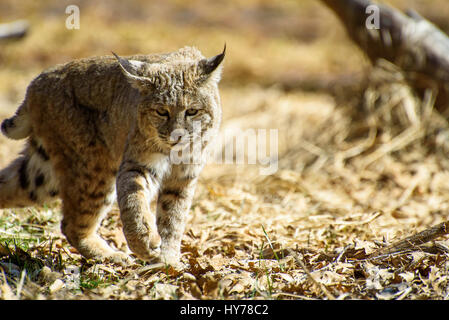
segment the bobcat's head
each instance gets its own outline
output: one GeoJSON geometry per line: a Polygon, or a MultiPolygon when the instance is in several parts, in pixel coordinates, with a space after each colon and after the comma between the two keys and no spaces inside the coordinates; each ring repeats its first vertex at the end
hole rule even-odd
{"type": "Polygon", "coordinates": [[[124,74],[133,87],[139,90],[140,100],[138,107],[137,121],[138,129],[145,133],[162,152],[168,152],[175,146],[190,144],[195,139],[201,138],[207,142],[202,143],[202,148],[217,132],[221,119],[221,110],[218,85],[221,75],[221,63],[224,59],[226,46],[221,54],[208,59],[204,58],[198,50],[190,47],[186,47],[167,55],[157,62],[149,62],[123,59],[114,54],[118,61],[124,74]]]}

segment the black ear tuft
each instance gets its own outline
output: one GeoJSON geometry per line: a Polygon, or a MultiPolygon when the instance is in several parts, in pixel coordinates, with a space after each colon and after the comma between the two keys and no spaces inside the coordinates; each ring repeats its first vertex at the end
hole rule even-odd
{"type": "Polygon", "coordinates": [[[225,56],[226,50],[226,43],[224,46],[223,52],[220,54],[208,59],[203,59],[200,63],[203,73],[207,75],[211,73],[215,70],[216,70],[223,60],[225,56]]]}

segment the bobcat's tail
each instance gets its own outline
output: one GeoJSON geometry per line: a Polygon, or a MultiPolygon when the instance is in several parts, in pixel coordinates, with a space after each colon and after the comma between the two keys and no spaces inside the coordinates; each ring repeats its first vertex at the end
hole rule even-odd
{"type": "Polygon", "coordinates": [[[27,137],[31,134],[31,125],[29,115],[27,111],[27,105],[25,100],[18,109],[13,117],[4,120],[1,125],[1,130],[3,134],[7,137],[12,139],[17,140],[23,139],[27,137]]]}

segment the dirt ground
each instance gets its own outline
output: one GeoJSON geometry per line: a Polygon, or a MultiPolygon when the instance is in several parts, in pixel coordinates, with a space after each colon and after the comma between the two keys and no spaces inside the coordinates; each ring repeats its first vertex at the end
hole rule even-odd
{"type": "MultiPolygon", "coordinates": [[[[207,57],[219,53],[226,42],[227,54],[220,89],[224,116],[221,134],[249,129],[278,129],[278,170],[270,175],[261,175],[262,164],[245,165],[210,163],[201,176],[182,243],[182,261],[185,267],[179,269],[137,261],[129,266],[96,263],[84,259],[70,246],[60,232],[61,206],[58,201],[41,208],[11,209],[0,210],[0,299],[400,299],[449,299],[449,241],[444,237],[397,252],[377,251],[397,241],[449,220],[449,129],[446,116],[432,109],[432,95],[421,101],[388,65],[371,66],[362,52],[350,42],[335,16],[318,1],[313,0],[151,1],[70,1],[81,9],[80,29],[70,30],[65,27],[67,3],[60,1],[4,0],[0,4],[0,23],[26,18],[30,24],[30,33],[19,41],[0,42],[0,120],[11,116],[22,99],[29,82],[45,68],[78,58],[96,55],[168,52],[186,45],[197,46],[207,57]]],[[[448,32],[449,3],[445,0],[394,0],[384,2],[402,9],[413,8],[448,32]]],[[[115,248],[127,251],[116,205],[101,225],[100,232],[115,248]]],[[[24,142],[10,140],[0,136],[0,166],[4,166],[20,152],[24,142]]]]}

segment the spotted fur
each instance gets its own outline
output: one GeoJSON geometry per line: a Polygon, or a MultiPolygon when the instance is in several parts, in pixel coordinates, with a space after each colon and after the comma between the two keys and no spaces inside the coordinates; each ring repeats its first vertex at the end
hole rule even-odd
{"type": "Polygon", "coordinates": [[[0,172],[0,208],[28,206],[42,204],[58,197],[62,198],[63,214],[61,228],[70,243],[85,257],[119,262],[129,259],[124,253],[113,250],[96,232],[99,224],[117,197],[124,233],[130,249],[139,257],[146,260],[157,258],[169,264],[175,264],[179,261],[181,240],[198,177],[205,163],[205,157],[186,163],[173,163],[170,155],[176,143],[170,133],[181,128],[190,144],[199,133],[203,139],[200,143],[201,151],[205,150],[217,132],[221,119],[221,111],[218,87],[224,53],[209,59],[204,58],[197,49],[186,47],[172,53],[134,56],[126,58],[107,56],[82,59],[48,69],[31,82],[27,89],[26,97],[14,116],[2,122],[1,131],[12,139],[28,139],[27,146],[20,156],[0,172]],[[151,212],[150,202],[157,199],[157,212],[151,212]],[[200,132],[194,132],[194,121],[200,124],[200,132]]]}

